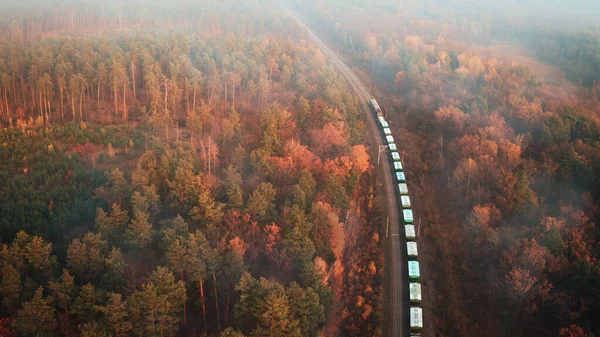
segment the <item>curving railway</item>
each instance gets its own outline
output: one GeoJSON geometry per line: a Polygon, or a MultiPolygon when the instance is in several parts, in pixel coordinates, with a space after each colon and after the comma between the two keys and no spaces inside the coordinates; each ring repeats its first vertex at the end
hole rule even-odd
{"type": "Polygon", "coordinates": [[[283,8],[300,26],[304,28],[311,39],[321,50],[341,73],[359,96],[366,118],[370,141],[376,148],[387,147],[390,153],[389,160],[389,165],[379,165],[380,172],[388,202],[387,207],[389,219],[390,254],[391,316],[391,336],[397,337],[412,336],[421,336],[423,326],[422,311],[420,307],[421,296],[420,275],[417,246],[409,193],[397,146],[386,121],[377,102],[371,95],[365,86],[339,56],[334,52],[292,11],[282,4],[283,8]]]}

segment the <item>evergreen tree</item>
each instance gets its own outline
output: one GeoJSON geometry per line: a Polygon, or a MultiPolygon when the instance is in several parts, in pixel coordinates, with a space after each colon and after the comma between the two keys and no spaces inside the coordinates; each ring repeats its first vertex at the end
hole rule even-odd
{"type": "Polygon", "coordinates": [[[10,264],[5,264],[2,268],[1,272],[0,287],[0,294],[2,298],[2,305],[10,312],[18,305],[22,288],[21,279],[19,272],[10,264]]]}
{"type": "Polygon", "coordinates": [[[314,337],[319,335],[319,328],[321,328],[325,322],[325,317],[324,306],[320,302],[319,295],[311,288],[302,289],[297,283],[292,282],[286,291],[289,299],[290,309],[294,317],[299,320],[299,325],[302,331],[302,336],[314,337]]]}
{"type": "Polygon", "coordinates": [[[50,337],[55,336],[55,332],[57,327],[57,322],[55,316],[55,311],[43,297],[43,288],[41,287],[36,291],[32,300],[24,303],[22,309],[18,311],[14,323],[17,330],[23,336],[30,337],[50,337]]]}
{"type": "Polygon", "coordinates": [[[130,319],[126,304],[122,299],[121,294],[113,293],[109,293],[107,303],[103,306],[96,306],[95,309],[103,314],[103,320],[110,333],[119,336],[127,336],[132,329],[133,326],[130,319]]]}
{"type": "Polygon", "coordinates": [[[61,309],[64,310],[65,321],[66,329],[69,330],[70,329],[69,324],[70,313],[69,312],[73,298],[75,294],[75,286],[74,277],[64,268],[62,275],[58,280],[49,282],[49,288],[51,295],[50,299],[61,309]]]}
{"type": "Polygon", "coordinates": [[[81,333],[81,337],[109,337],[109,335],[106,331],[105,328],[96,322],[86,322],[80,327],[81,333]]]}
{"type": "Polygon", "coordinates": [[[185,287],[182,281],[176,282],[173,275],[167,268],[160,267],[150,276],[150,281],[142,286],[142,290],[135,292],[128,301],[132,315],[133,331],[136,336],[147,336],[152,337],[175,336],[177,331],[184,303],[187,298],[185,287]]]}
{"type": "Polygon", "coordinates": [[[255,191],[253,192],[248,201],[248,211],[253,214],[259,217],[259,218],[265,216],[268,212],[272,212],[274,208],[274,202],[276,194],[275,189],[272,184],[268,183],[261,183],[255,191]]]}
{"type": "Polygon", "coordinates": [[[230,327],[223,331],[219,334],[219,337],[245,337],[245,335],[241,332],[234,329],[230,327]]]}
{"type": "Polygon", "coordinates": [[[143,212],[136,209],[134,214],[134,218],[128,228],[126,232],[127,240],[129,245],[139,254],[143,254],[152,242],[153,232],[152,226],[148,219],[148,214],[143,212]]]}
{"type": "Polygon", "coordinates": [[[72,307],[72,311],[77,317],[79,321],[84,322],[89,322],[94,321],[97,317],[97,312],[96,307],[101,301],[103,297],[102,291],[95,289],[97,288],[93,285],[89,283],[80,288],[79,294],[76,297],[72,307]]]}
{"type": "Polygon", "coordinates": [[[239,324],[243,331],[253,336],[271,336],[276,337],[291,336],[300,337],[301,333],[298,320],[294,318],[290,310],[289,300],[282,285],[277,283],[273,283],[263,278],[256,280],[246,273],[242,277],[236,288],[240,293],[240,299],[236,305],[235,311],[239,324]]]}

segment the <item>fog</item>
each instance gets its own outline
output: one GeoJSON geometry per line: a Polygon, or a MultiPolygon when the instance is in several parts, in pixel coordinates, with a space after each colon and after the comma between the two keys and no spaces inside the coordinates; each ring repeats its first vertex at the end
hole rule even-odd
{"type": "MultiPolygon", "coordinates": [[[[552,19],[575,24],[596,24],[596,18],[600,13],[600,2],[592,0],[550,0],[546,1],[538,0],[508,0],[504,1],[486,0],[426,0],[422,1],[408,0],[395,1],[383,0],[369,1],[361,0],[353,1],[327,1],[327,3],[345,6],[353,5],[362,7],[366,10],[381,8],[391,11],[401,11],[408,10],[411,14],[427,16],[439,16],[443,15],[464,16],[476,18],[482,15],[498,19],[503,17],[507,19],[522,17],[536,21],[552,19]]],[[[554,26],[557,22],[548,22],[554,26]]]]}
{"type": "Polygon", "coordinates": [[[600,336],[600,233],[594,223],[600,223],[600,0],[0,0],[0,182],[0,337],[17,335],[1,333],[11,325],[23,336],[110,336],[104,326],[115,305],[130,329],[119,336],[174,336],[240,337],[249,336],[394,336],[410,305],[423,307],[424,336],[600,336]],[[414,219],[395,217],[414,210],[423,279],[423,303],[410,303],[403,288],[416,279],[402,276],[408,256],[392,244],[411,240],[401,230],[414,219]],[[410,206],[395,199],[400,182],[410,185],[410,206]],[[147,320],[158,311],[170,330],[165,334],[147,320]],[[47,322],[38,324],[37,307],[48,309],[47,322]],[[98,287],[98,298],[86,304],[90,285],[98,287]],[[164,284],[169,296],[154,294],[154,284],[164,284]],[[281,310],[276,321],[264,311],[281,310]],[[393,153],[387,166],[383,154],[387,148],[393,153]],[[46,256],[45,268],[31,257],[46,256]]]}

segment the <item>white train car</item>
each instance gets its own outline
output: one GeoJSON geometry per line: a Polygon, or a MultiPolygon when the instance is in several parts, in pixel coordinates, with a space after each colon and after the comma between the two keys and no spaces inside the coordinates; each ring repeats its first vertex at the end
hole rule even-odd
{"type": "Polygon", "coordinates": [[[419,262],[417,261],[408,261],[408,271],[409,279],[412,280],[419,280],[420,278],[420,271],[419,262]]]}
{"type": "Polygon", "coordinates": [[[413,223],[414,219],[413,218],[413,214],[411,209],[405,209],[402,211],[403,213],[404,222],[408,224],[409,223],[413,223]]]}
{"type": "Polygon", "coordinates": [[[404,172],[396,172],[396,179],[398,182],[399,183],[406,182],[406,180],[404,172]]]}
{"type": "Polygon", "coordinates": [[[391,152],[391,156],[394,161],[400,161],[400,154],[399,156],[398,152],[391,152]]]}
{"type": "Polygon", "coordinates": [[[411,204],[410,197],[406,195],[402,195],[401,198],[401,204],[403,208],[411,208],[411,204]]]}
{"type": "Polygon", "coordinates": [[[414,260],[418,259],[418,254],[417,243],[412,241],[410,241],[406,243],[407,251],[407,255],[409,260],[414,260]]]}
{"type": "Polygon", "coordinates": [[[394,167],[395,171],[402,171],[403,169],[402,163],[398,161],[399,162],[394,162],[394,167]]]}
{"type": "Polygon", "coordinates": [[[423,326],[423,324],[422,309],[418,307],[411,307],[410,310],[410,326],[411,334],[414,333],[418,333],[422,332],[423,326]]]}
{"type": "Polygon", "coordinates": [[[420,283],[410,282],[409,285],[409,290],[410,302],[413,303],[420,303],[422,299],[420,283]]]}
{"type": "Polygon", "coordinates": [[[408,241],[412,241],[416,240],[416,233],[414,225],[410,224],[408,224],[404,226],[405,228],[405,236],[408,241]]]}
{"type": "Polygon", "coordinates": [[[393,144],[389,144],[388,147],[391,151],[397,151],[397,147],[396,144],[392,143],[393,144]]]}
{"type": "Polygon", "coordinates": [[[398,185],[398,189],[401,195],[408,195],[408,187],[406,183],[399,183],[398,185]]]}

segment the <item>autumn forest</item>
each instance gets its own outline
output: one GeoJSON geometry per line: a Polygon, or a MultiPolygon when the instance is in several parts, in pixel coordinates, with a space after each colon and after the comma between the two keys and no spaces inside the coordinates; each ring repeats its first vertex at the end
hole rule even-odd
{"type": "Polygon", "coordinates": [[[369,139],[364,103],[304,30],[285,15],[284,5],[298,13],[345,61],[378,99],[397,141],[410,183],[418,230],[423,292],[424,336],[537,336],[582,337],[600,336],[600,232],[594,223],[600,220],[600,37],[582,18],[580,27],[558,29],[502,11],[495,18],[481,14],[486,10],[452,6],[445,1],[373,1],[314,0],[281,2],[273,0],[191,1],[4,1],[0,6],[0,336],[131,337],[203,336],[208,337],[390,336],[389,259],[390,239],[386,234],[386,196],[381,186],[377,147],[369,139]]]}

